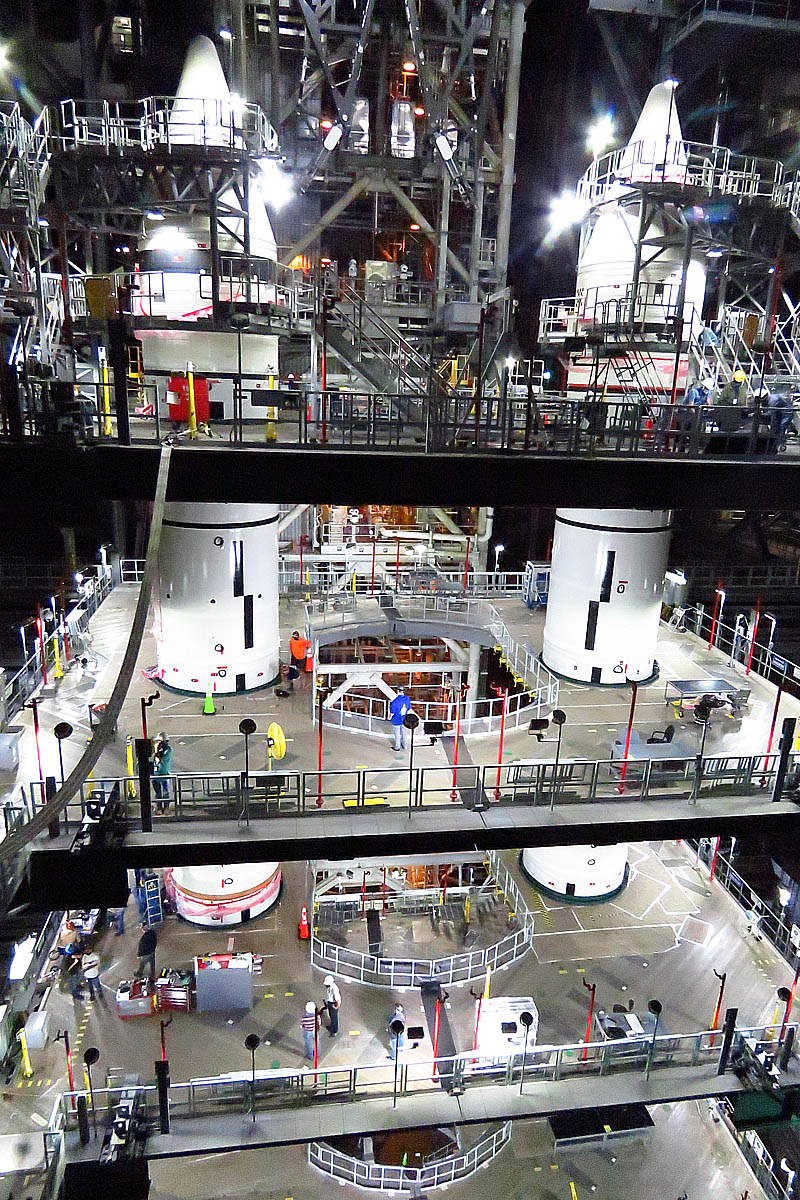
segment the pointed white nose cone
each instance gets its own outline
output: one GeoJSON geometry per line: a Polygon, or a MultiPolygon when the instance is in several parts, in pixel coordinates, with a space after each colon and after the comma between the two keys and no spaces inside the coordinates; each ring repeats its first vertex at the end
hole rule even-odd
{"type": "Polygon", "coordinates": [[[190,44],[168,123],[170,144],[216,145],[231,145],[234,127],[241,124],[232,105],[230,92],[215,45],[208,37],[198,36],[190,44]]]}
{"type": "Polygon", "coordinates": [[[653,182],[684,183],[686,174],[686,151],[676,104],[674,80],[655,85],[650,91],[630,139],[621,154],[617,179],[636,183],[653,182]]]}
{"type": "MultiPolygon", "coordinates": [[[[254,257],[277,261],[276,241],[268,215],[259,188],[251,184],[249,191],[249,220],[250,254],[254,257]]],[[[239,217],[225,217],[222,221],[231,234],[231,239],[220,238],[220,250],[242,253],[241,240],[244,236],[244,220],[239,217]]],[[[227,206],[236,209],[240,208],[240,202],[233,188],[228,188],[220,196],[220,208],[227,206]]]]}

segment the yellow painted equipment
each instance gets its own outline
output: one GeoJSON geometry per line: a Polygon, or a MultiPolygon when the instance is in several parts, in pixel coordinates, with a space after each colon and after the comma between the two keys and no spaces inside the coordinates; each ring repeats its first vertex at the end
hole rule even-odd
{"type": "Polygon", "coordinates": [[[271,764],[273,758],[279,761],[284,758],[286,751],[286,741],[285,734],[281,726],[276,722],[272,722],[269,726],[267,732],[268,766],[271,771],[271,764]]]}

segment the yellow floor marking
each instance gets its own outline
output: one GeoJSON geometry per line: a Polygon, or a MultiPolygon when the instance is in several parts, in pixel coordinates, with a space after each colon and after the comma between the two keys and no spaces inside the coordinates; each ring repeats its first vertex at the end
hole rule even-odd
{"type": "Polygon", "coordinates": [[[52,1080],[51,1079],[47,1079],[46,1082],[47,1086],[50,1086],[52,1082],[52,1080]]]}
{"type": "Polygon", "coordinates": [[[23,1082],[25,1081],[20,1081],[17,1086],[20,1090],[23,1086],[23,1082]]]}
{"type": "Polygon", "coordinates": [[[286,997],[291,997],[295,994],[294,993],[293,991],[286,991],[285,994],[286,997]]]}
{"type": "Polygon", "coordinates": [[[558,1164],[550,1164],[550,1167],[551,1171],[557,1171],[560,1169],[559,1168],[558,1164]]]}
{"type": "Polygon", "coordinates": [[[559,974],[564,975],[562,974],[567,974],[567,969],[565,968],[559,968],[559,974]]]}
{"type": "Polygon", "coordinates": [[[348,1032],[348,1036],[359,1036],[361,1031],[359,1030],[349,1030],[348,1032]]]}
{"type": "Polygon", "coordinates": [[[268,992],[264,994],[264,998],[274,998],[274,993],[272,992],[268,992]]]}

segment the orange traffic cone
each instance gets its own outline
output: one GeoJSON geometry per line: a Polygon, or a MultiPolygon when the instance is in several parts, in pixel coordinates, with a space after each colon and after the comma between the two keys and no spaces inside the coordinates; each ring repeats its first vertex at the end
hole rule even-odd
{"type": "Polygon", "coordinates": [[[306,940],[310,938],[310,931],[307,913],[307,907],[304,905],[301,910],[301,915],[298,927],[298,936],[300,940],[306,940]]]}

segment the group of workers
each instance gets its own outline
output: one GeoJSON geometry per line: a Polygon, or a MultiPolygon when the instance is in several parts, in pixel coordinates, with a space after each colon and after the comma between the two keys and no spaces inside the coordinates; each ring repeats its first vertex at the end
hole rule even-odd
{"type": "Polygon", "coordinates": [[[766,417],[775,419],[775,433],[783,440],[792,423],[794,407],[792,395],[784,389],[773,390],[762,386],[750,393],[744,371],[740,367],[734,371],[731,379],[719,386],[710,375],[699,378],[686,392],[684,404],[688,406],[707,406],[715,408],[715,423],[722,432],[732,432],[740,428],[744,415],[752,415],[756,405],[760,406],[766,417]]]}

